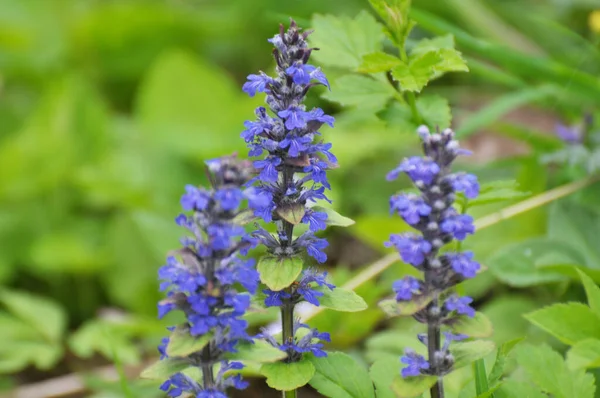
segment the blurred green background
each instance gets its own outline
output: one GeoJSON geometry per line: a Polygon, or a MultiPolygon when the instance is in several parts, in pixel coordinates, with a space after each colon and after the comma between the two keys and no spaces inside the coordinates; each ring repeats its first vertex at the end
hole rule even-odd
{"type": "MultiPolygon", "coordinates": [[[[0,0],[0,338],[0,385],[5,389],[111,363],[133,365],[152,355],[166,324],[155,319],[159,294],[156,273],[168,250],[176,247],[179,232],[172,221],[179,210],[178,200],[186,183],[200,184],[204,182],[203,160],[237,151],[242,157],[247,153],[239,134],[262,98],[247,98],[240,88],[247,74],[273,68],[268,39],[291,16],[308,29],[315,13],[354,18],[362,9],[370,12],[367,0],[0,0]]],[[[456,128],[477,156],[463,167],[476,171],[482,181],[516,178],[522,190],[534,195],[563,183],[585,178],[589,170],[578,165],[551,168],[539,159],[564,146],[553,134],[554,122],[577,123],[597,111],[600,98],[588,79],[597,82],[600,61],[592,13],[600,4],[593,0],[414,0],[418,23],[414,38],[453,32],[472,72],[447,76],[426,89],[450,99],[456,128]]],[[[340,160],[341,168],[332,172],[334,207],[358,222],[350,229],[329,233],[332,243],[328,265],[337,281],[342,282],[384,254],[382,243],[390,233],[403,227],[388,216],[387,197],[399,187],[385,182],[385,173],[407,154],[416,152],[416,137],[392,105],[374,109],[368,101],[354,107],[319,98],[325,89],[316,89],[308,100],[338,116],[338,127],[323,131],[340,160]]],[[[570,294],[568,278],[557,277],[534,282],[535,289],[516,290],[531,285],[513,281],[528,271],[487,272],[467,287],[497,325],[495,338],[501,341],[526,333],[530,326],[523,320],[521,325],[501,326],[504,320],[570,294]]],[[[358,290],[374,307],[357,317],[324,313],[313,320],[318,326],[334,332],[334,347],[362,351],[370,362],[382,349],[375,331],[389,326],[374,304],[388,292],[391,280],[406,271],[398,265],[358,290]]],[[[509,244],[552,234],[552,213],[564,214],[556,207],[537,209],[483,231],[468,242],[483,263],[509,244]]],[[[582,221],[598,216],[597,190],[588,190],[572,200],[582,221]]],[[[346,71],[315,56],[333,82],[346,71]]],[[[475,212],[483,216],[510,203],[483,206],[475,212]]],[[[328,41],[316,33],[315,39],[326,55],[328,41]]]]}

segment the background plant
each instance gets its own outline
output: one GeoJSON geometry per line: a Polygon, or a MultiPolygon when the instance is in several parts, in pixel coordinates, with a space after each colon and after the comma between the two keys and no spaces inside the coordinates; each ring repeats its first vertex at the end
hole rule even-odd
{"type": "MultiPolygon", "coordinates": [[[[116,358],[125,365],[138,362],[145,352],[154,353],[166,326],[156,321],[154,303],[161,298],[154,278],[166,252],[177,245],[178,229],[170,223],[183,184],[201,180],[202,161],[245,146],[239,139],[240,125],[261,101],[248,99],[238,90],[249,70],[258,70],[269,62],[268,44],[263,39],[272,34],[272,26],[293,16],[302,26],[318,28],[312,39],[322,54],[337,54],[329,59],[315,59],[328,73],[334,95],[336,80],[361,61],[364,50],[394,52],[365,1],[326,2],[232,1],[227,3],[195,2],[100,2],[91,0],[53,2],[5,1],[1,5],[0,69],[2,76],[0,144],[0,221],[2,300],[2,363],[2,385],[11,386],[95,366],[99,357],[116,358]],[[323,18],[347,27],[354,46],[328,45],[335,36],[320,33],[323,18]],[[334,57],[351,61],[345,66],[335,64],[334,57]]],[[[501,345],[521,336],[550,342],[555,351],[563,352],[564,346],[519,315],[558,301],[585,301],[577,273],[566,265],[575,265],[597,282],[597,188],[584,170],[541,165],[540,158],[565,146],[554,134],[555,122],[578,124],[587,111],[596,113],[595,83],[588,84],[596,69],[597,33],[587,21],[596,4],[589,1],[497,2],[492,0],[443,2],[424,0],[413,7],[412,16],[419,24],[407,40],[409,51],[414,39],[454,33],[455,45],[469,65],[470,73],[452,73],[428,85],[426,94],[448,99],[459,138],[479,155],[459,167],[476,172],[482,182],[517,180],[519,190],[529,194],[471,208],[480,232],[465,244],[487,269],[464,289],[494,324],[493,340],[501,345]],[[579,192],[553,205],[542,206],[575,191],[579,192]],[[548,85],[559,92],[545,91],[548,85]]],[[[336,128],[327,132],[341,166],[330,177],[336,210],[358,221],[353,227],[326,232],[331,243],[325,268],[336,285],[354,284],[370,306],[359,318],[324,310],[310,320],[312,326],[332,332],[332,348],[360,347],[349,352],[368,362],[387,356],[399,357],[407,343],[397,336],[410,326],[402,319],[385,320],[374,304],[387,293],[389,284],[407,271],[405,266],[386,268],[390,258],[380,245],[399,225],[388,215],[387,202],[370,199],[392,195],[392,187],[379,177],[394,166],[394,160],[415,153],[413,131],[403,127],[411,116],[392,117],[387,100],[381,109],[371,109],[389,95],[362,89],[344,95],[344,101],[358,103],[354,109],[318,97],[319,88],[307,100],[336,116],[336,128]],[[378,276],[360,284],[362,271],[378,276]],[[394,330],[381,332],[381,324],[394,330]]],[[[469,371],[447,381],[448,390],[474,389],[469,371]]],[[[482,196],[515,190],[514,184],[482,185],[482,196]]],[[[90,385],[100,393],[121,389],[89,378],[90,385]]],[[[277,315],[255,314],[250,322],[260,325],[277,315]]],[[[512,389],[531,381],[509,377],[512,389]]],[[[150,388],[135,382],[129,388],[150,388]]]]}

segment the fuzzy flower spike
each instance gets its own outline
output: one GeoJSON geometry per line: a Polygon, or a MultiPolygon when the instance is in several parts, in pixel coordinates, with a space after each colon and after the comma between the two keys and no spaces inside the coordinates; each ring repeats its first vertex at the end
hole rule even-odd
{"type": "Polygon", "coordinates": [[[246,199],[250,202],[262,200],[253,190],[241,190],[241,186],[249,180],[252,168],[250,163],[239,161],[233,156],[207,161],[211,190],[188,185],[181,199],[181,205],[186,214],[178,215],[176,223],[190,233],[180,241],[183,247],[168,257],[167,264],[159,269],[162,290],[167,292],[167,298],[159,303],[159,318],[174,310],[182,311],[187,319],[185,323],[172,329],[172,335],[164,340],[159,349],[162,361],[187,361],[189,366],[201,371],[203,380],[196,380],[185,372],[174,374],[160,387],[171,397],[178,397],[185,393],[200,398],[226,397],[225,389],[230,386],[241,389],[247,385],[239,375],[227,376],[230,372],[243,368],[240,362],[230,362],[224,359],[224,354],[236,351],[236,347],[241,340],[252,341],[246,332],[247,322],[242,318],[251,303],[248,295],[238,293],[236,285],[254,294],[258,283],[258,274],[251,259],[243,259],[238,255],[252,247],[252,239],[245,235],[244,229],[233,221],[239,215],[242,201],[246,199]],[[213,376],[213,367],[220,364],[220,371],[213,376]]]}
{"type": "Polygon", "coordinates": [[[266,93],[266,107],[259,107],[256,111],[257,120],[245,122],[246,129],[241,135],[250,148],[250,156],[259,158],[253,162],[260,174],[251,182],[256,193],[269,198],[267,202],[250,204],[256,216],[268,223],[275,223],[277,232],[273,235],[259,226],[253,235],[267,250],[268,254],[259,264],[261,279],[269,288],[264,290],[266,306],[277,306],[281,308],[282,316],[283,342],[278,344],[273,338],[264,338],[288,354],[287,362],[299,361],[305,351],[326,355],[319,340],[329,340],[329,335],[296,323],[293,313],[295,305],[303,301],[318,305],[324,289],[332,290],[336,287],[325,281],[326,273],[320,273],[313,269],[307,269],[296,279],[302,268],[300,256],[307,255],[322,263],[328,258],[323,250],[328,246],[328,242],[314,234],[327,226],[328,214],[313,206],[317,200],[328,200],[324,192],[330,188],[326,172],[336,166],[337,159],[330,151],[332,145],[321,140],[319,130],[324,123],[333,127],[334,119],[319,108],[307,109],[304,102],[308,90],[315,85],[330,86],[321,69],[308,63],[313,48],[309,47],[306,40],[310,32],[302,32],[293,20],[287,32],[282,25],[279,33],[269,40],[275,47],[273,52],[276,63],[276,74],[273,78],[262,72],[249,76],[242,89],[251,96],[261,93],[266,93]],[[275,266],[285,266],[294,271],[285,285],[271,283],[268,279],[270,272],[261,267],[269,262],[275,266]],[[307,226],[306,231],[298,236],[294,235],[294,229],[299,223],[307,226]],[[307,328],[310,337],[296,338],[295,331],[307,328]]]}
{"type": "Polygon", "coordinates": [[[443,397],[441,377],[451,371],[454,360],[448,349],[451,341],[462,340],[468,336],[443,332],[445,344],[441,345],[441,327],[450,325],[463,315],[471,317],[476,313],[471,306],[472,298],[460,297],[449,292],[454,285],[476,275],[480,266],[473,258],[473,253],[469,251],[439,251],[453,241],[462,241],[475,230],[472,216],[459,212],[454,206],[456,192],[462,192],[469,200],[479,195],[479,186],[476,176],[464,173],[452,173],[450,168],[457,156],[470,153],[459,147],[452,130],[448,129],[431,134],[427,127],[423,126],[418,129],[423,145],[425,157],[413,157],[406,159],[395,169],[388,174],[387,179],[394,180],[401,174],[407,175],[418,190],[419,194],[400,193],[390,198],[391,213],[397,213],[419,233],[392,234],[385,246],[396,248],[404,262],[410,264],[423,273],[423,278],[406,277],[393,283],[393,287],[398,303],[413,300],[431,300],[426,307],[414,314],[416,320],[428,326],[428,334],[418,337],[428,348],[428,359],[409,349],[400,361],[405,365],[401,372],[403,377],[426,375],[437,375],[440,381],[432,388],[431,397],[443,397]]]}

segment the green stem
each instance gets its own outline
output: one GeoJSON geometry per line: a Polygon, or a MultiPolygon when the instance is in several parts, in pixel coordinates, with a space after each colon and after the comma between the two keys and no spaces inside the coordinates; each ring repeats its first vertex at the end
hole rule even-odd
{"type": "MultiPolygon", "coordinates": [[[[294,337],[294,303],[286,303],[281,307],[282,323],[282,339],[283,343],[293,341],[294,337]]],[[[288,391],[283,391],[283,398],[297,398],[297,393],[296,389],[288,391]]]]}

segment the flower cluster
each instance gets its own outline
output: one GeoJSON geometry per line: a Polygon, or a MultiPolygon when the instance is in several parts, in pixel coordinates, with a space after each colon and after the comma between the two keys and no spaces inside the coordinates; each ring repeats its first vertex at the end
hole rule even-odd
{"type": "Polygon", "coordinates": [[[322,341],[329,342],[331,341],[329,333],[322,333],[317,330],[306,325],[295,319],[293,327],[293,337],[286,341],[280,344],[276,339],[265,331],[257,337],[263,338],[271,345],[287,353],[286,362],[295,362],[301,359],[303,353],[311,353],[316,357],[326,357],[327,353],[323,349],[324,346],[322,341]],[[306,333],[298,333],[300,331],[306,333]]]}
{"type": "MultiPolygon", "coordinates": [[[[167,298],[158,304],[159,318],[174,310],[180,310],[185,314],[186,323],[178,327],[178,333],[186,332],[194,338],[211,333],[211,340],[202,350],[189,355],[190,365],[199,367],[204,372],[202,385],[181,373],[174,375],[160,387],[172,397],[180,396],[184,392],[194,393],[198,397],[225,397],[224,390],[228,385],[243,389],[246,384],[239,376],[224,377],[225,370],[241,369],[242,364],[223,360],[223,353],[236,351],[236,346],[240,340],[252,340],[246,332],[247,322],[242,318],[250,304],[250,297],[237,291],[234,286],[238,284],[251,293],[255,293],[258,283],[258,274],[254,266],[254,260],[241,258],[239,254],[244,253],[254,245],[254,240],[246,235],[244,229],[233,221],[241,212],[240,207],[244,198],[251,202],[260,202],[264,199],[252,188],[243,191],[239,188],[251,178],[252,167],[249,162],[242,162],[231,156],[208,161],[207,166],[212,189],[205,189],[189,185],[181,199],[181,207],[189,213],[178,215],[176,223],[189,231],[188,235],[180,240],[183,247],[167,258],[167,263],[159,269],[159,277],[162,281],[160,289],[167,292],[167,298]],[[215,380],[212,376],[212,367],[220,362],[220,371],[215,380]]],[[[166,358],[166,347],[169,342],[167,337],[159,349],[162,359],[166,358]]]]}
{"type": "Polygon", "coordinates": [[[470,153],[459,147],[452,130],[448,129],[431,134],[427,127],[423,126],[417,130],[422,140],[425,156],[405,159],[399,166],[388,174],[388,180],[396,179],[401,173],[408,175],[420,194],[400,194],[392,196],[390,202],[391,213],[399,213],[403,220],[418,232],[392,235],[385,246],[396,248],[404,262],[410,264],[423,273],[423,279],[408,277],[394,282],[393,287],[397,301],[419,300],[428,303],[423,309],[414,314],[415,319],[428,325],[429,335],[420,337],[421,342],[428,346],[429,358],[425,358],[409,350],[401,360],[406,366],[401,372],[404,377],[423,374],[441,376],[449,372],[454,362],[448,348],[451,341],[460,340],[467,337],[445,332],[445,343],[440,347],[440,329],[442,325],[450,326],[462,315],[473,317],[476,311],[470,306],[472,299],[449,293],[449,289],[466,279],[474,277],[481,266],[473,258],[473,253],[469,251],[439,251],[454,240],[462,241],[475,230],[472,217],[457,210],[454,206],[456,192],[462,192],[469,200],[479,195],[479,185],[476,177],[465,173],[451,173],[450,166],[457,156],[470,153]]]}
{"type": "MultiPolygon", "coordinates": [[[[319,139],[321,125],[326,124],[333,127],[334,119],[319,108],[307,109],[303,103],[309,89],[316,85],[330,86],[320,68],[307,64],[313,49],[308,46],[306,39],[310,32],[302,32],[293,20],[287,32],[281,25],[279,34],[268,40],[275,46],[276,76],[272,77],[262,72],[249,76],[242,89],[251,96],[265,92],[267,108],[259,107],[256,111],[257,120],[244,122],[246,128],[241,135],[250,149],[249,156],[261,158],[253,163],[259,174],[252,181],[256,194],[269,199],[268,201],[254,201],[249,204],[255,215],[268,223],[274,222],[278,230],[275,236],[259,226],[253,236],[265,247],[270,255],[282,259],[296,257],[306,253],[322,264],[328,258],[323,250],[328,246],[327,240],[317,237],[315,233],[326,228],[328,215],[313,206],[317,200],[329,201],[325,193],[330,187],[326,172],[337,165],[337,158],[330,152],[332,145],[319,139]],[[307,231],[299,236],[294,236],[294,227],[300,223],[308,225],[307,231]]],[[[267,306],[280,306],[284,311],[293,312],[294,305],[301,301],[306,301],[319,306],[318,298],[324,293],[314,289],[315,285],[333,290],[334,286],[325,282],[325,275],[308,270],[301,279],[282,291],[265,290],[267,306]]],[[[293,318],[288,316],[288,333],[294,333],[292,326],[293,318]]],[[[296,352],[304,352],[290,341],[290,350],[298,348],[296,352]]]]}

